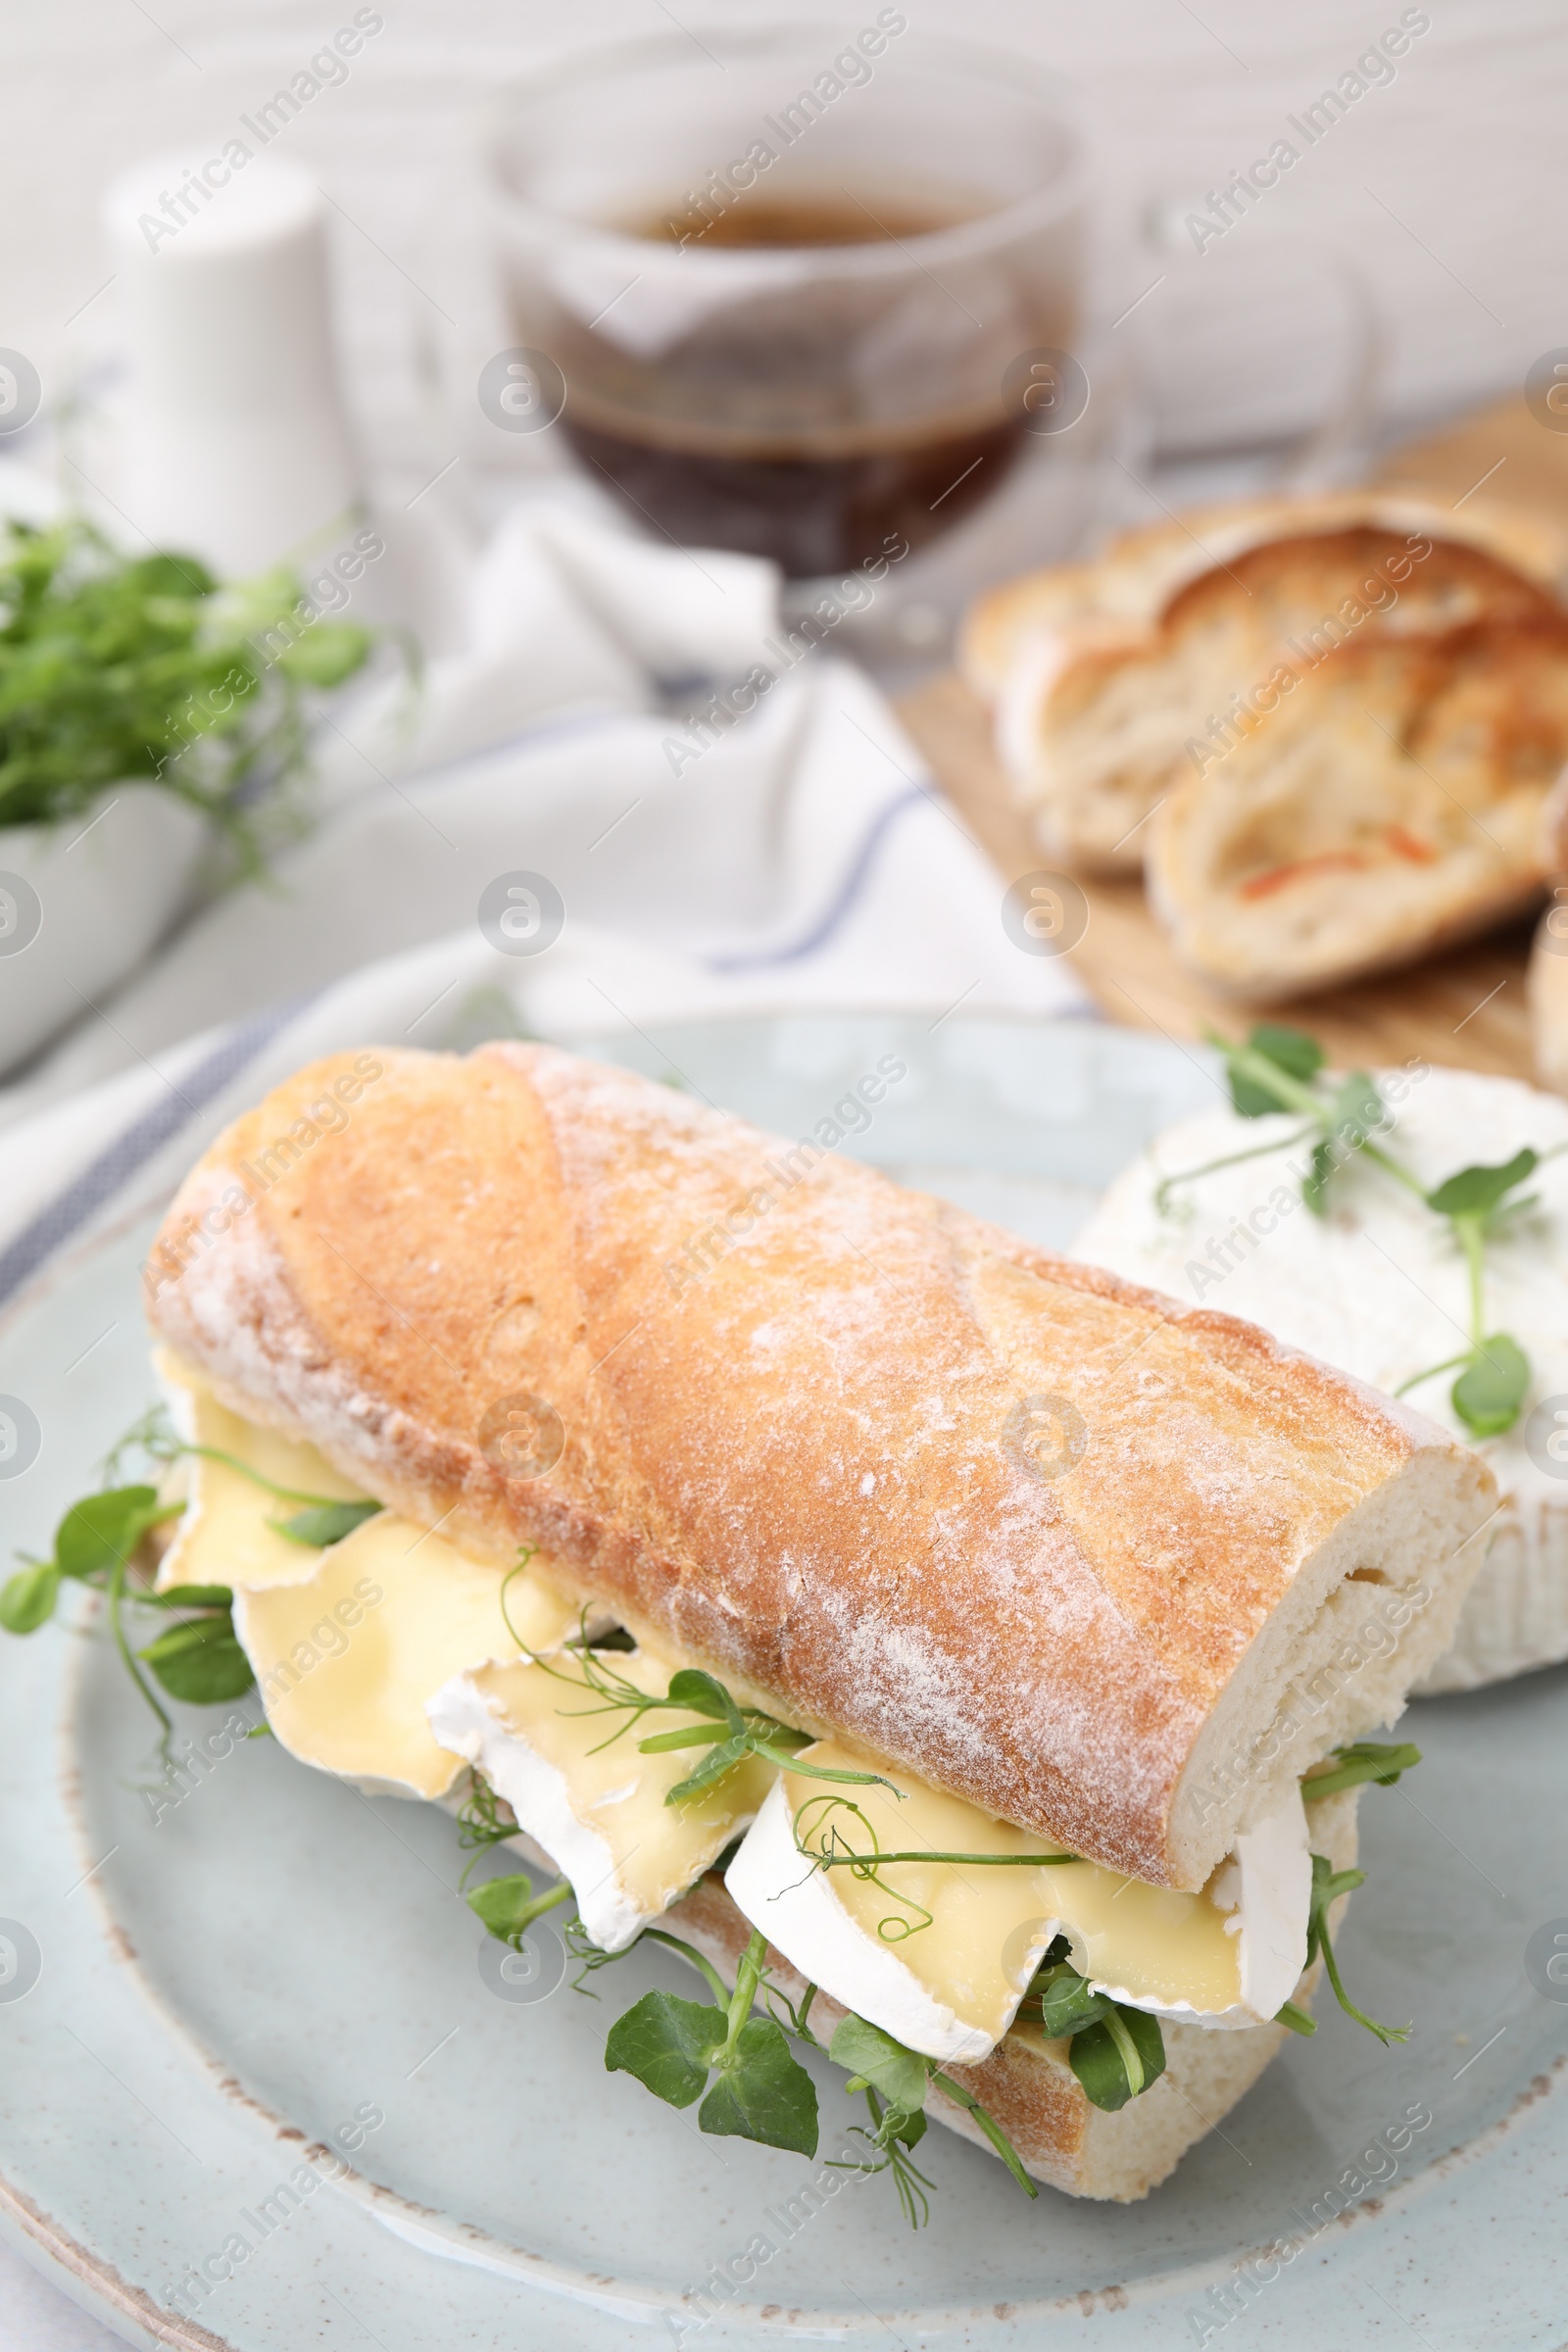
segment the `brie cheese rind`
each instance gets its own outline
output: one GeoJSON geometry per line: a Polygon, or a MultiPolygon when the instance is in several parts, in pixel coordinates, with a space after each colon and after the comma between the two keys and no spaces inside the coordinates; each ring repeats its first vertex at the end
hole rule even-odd
{"type": "MultiPolygon", "coordinates": [[[[1244,2029],[1269,2022],[1294,1990],[1304,1967],[1311,1872],[1304,1809],[1298,1791],[1282,1811],[1250,1835],[1200,1893],[1164,1890],[1085,1860],[1043,1865],[901,1862],[875,1866],[875,1877],[843,1864],[812,1868],[810,1853],[836,1850],[898,1852],[1026,1854],[1051,1850],[1049,1843],[889,1768],[898,1796],[878,1787],[854,1789],[859,1819],[830,1801],[836,1790],[797,1774],[784,1773],[726,1873],[725,1886],[738,1907],[803,1974],[906,2045],[950,2065],[986,2058],[1007,2030],[1042,1954],[1058,1934],[1068,1937],[1073,1965],[1113,1999],[1171,2020],[1214,2029],[1244,2029]]],[[[864,1768],[864,1759],[820,1741],[805,1757],[840,1769],[864,1768]]]]}
{"type": "MultiPolygon", "coordinates": [[[[255,1588],[305,1584],[315,1573],[320,1552],[277,1533],[271,1524],[302,1508],[208,1453],[184,1453],[176,1464],[177,1490],[186,1506],[159,1565],[158,1591],[193,1584],[255,1588]]],[[[314,1447],[244,1420],[220,1403],[206,1380],[162,1347],[154,1351],[154,1364],[176,1435],[185,1446],[213,1448],[244,1463],[273,1486],[332,1500],[366,1500],[365,1492],[342,1477],[314,1447]]],[[[165,1494],[173,1497],[176,1480],[165,1481],[165,1494]]]]}
{"type": "MultiPolygon", "coordinates": [[[[1250,1318],[1280,1339],[1393,1395],[1412,1375],[1455,1357],[1469,1328],[1468,1269],[1446,1221],[1376,1166],[1352,1161],[1333,1179],[1326,1220],[1305,1209],[1291,1164],[1303,1169],[1307,1146],[1287,1147],[1301,1121],[1288,1112],[1250,1120],[1223,1108],[1171,1125],[1120,1174],[1073,1245],[1073,1254],[1180,1300],[1250,1318]],[[1272,1142],[1279,1150],[1175,1187],[1166,1215],[1154,1200],[1159,1180],[1272,1142]]],[[[1543,1166],[1522,1189],[1538,1200],[1489,1233],[1484,1260],[1487,1330],[1511,1334],[1529,1356],[1534,1377],[1514,1429],[1478,1442],[1450,1407],[1451,1370],[1411,1390],[1408,1401],[1475,1448],[1494,1473],[1503,1496],[1482,1566],[1462,1605],[1453,1645],[1419,1686],[1418,1694],[1474,1688],[1568,1657],[1568,1446],[1552,1452],[1557,1428],[1531,1431],[1532,1409],[1568,1396],[1568,1155],[1543,1166]]],[[[1468,1164],[1501,1165],[1526,1145],[1544,1153],[1568,1144],[1568,1104],[1517,1081],[1447,1069],[1379,1074],[1395,1119],[1387,1147],[1430,1189],[1468,1164]]],[[[1380,1638],[1370,1591],[1366,1640],[1380,1638]]]]}
{"type": "MultiPolygon", "coordinates": [[[[677,1900],[759,1812],[777,1770],[752,1756],[708,1792],[677,1806],[666,1803],[668,1792],[693,1773],[708,1751],[700,1745],[644,1756],[637,1747],[640,1738],[709,1721],[694,1711],[663,1708],[639,1720],[608,1710],[564,1651],[546,1664],[493,1664],[460,1675],[437,1692],[426,1707],[431,1730],[442,1745],[469,1762],[510,1805],[521,1829],[571,1883],[584,1930],[601,1949],[619,1952],[677,1900]]],[[[613,1654],[614,1671],[646,1694],[663,1696],[672,1669],[646,1651],[613,1654]]]]}
{"type": "Polygon", "coordinates": [[[309,1583],[258,1591],[234,1590],[234,1625],[252,1664],[273,1733],[285,1748],[306,1763],[352,1779],[367,1790],[436,1799],[450,1788],[464,1767],[461,1755],[434,1739],[424,1710],[432,1694],[463,1669],[557,1644],[574,1621],[575,1611],[529,1577],[471,1559],[437,1536],[384,1511],[321,1553],[309,1583]]]}

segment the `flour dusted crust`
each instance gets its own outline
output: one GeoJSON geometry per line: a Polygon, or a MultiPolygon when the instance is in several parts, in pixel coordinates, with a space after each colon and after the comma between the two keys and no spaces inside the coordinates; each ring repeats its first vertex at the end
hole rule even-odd
{"type": "MultiPolygon", "coordinates": [[[[1242,2099],[1288,2038],[1288,2030],[1274,2025],[1227,2034],[1167,2022],[1162,2028],[1167,2059],[1166,2075],[1113,2114],[1097,2108],[1086,2098],[1068,2062],[1066,2042],[1047,2039],[1036,2030],[1014,2027],[984,2062],[947,2069],[1003,2128],[1031,2176],[1068,2194],[1126,2203],[1143,2198],[1174,2170],[1182,2155],[1242,2099]]],[[[670,1932],[697,1946],[729,1981],[753,1932],[714,1874],[704,1878],[665,1920],[670,1932]]],[[[1357,1854],[1357,1788],[1310,1808],[1312,1844],[1340,1870],[1354,1867],[1357,1854]]],[[[928,2098],[929,2116],[983,2148],[991,2146],[965,2110],[934,2087],[928,2098]]],[[[812,2030],[826,2042],[844,2010],[819,1989],[809,2013],[812,2030]]],[[[805,1984],[777,1951],[769,1947],[768,1964],[788,1998],[799,2001],[805,1984]]],[[[1307,2007],[1322,1971],[1315,1962],[1294,1997],[1307,2007]]],[[[1348,1897],[1331,1909],[1331,1934],[1339,1927],[1348,1897]]]]}
{"type": "Polygon", "coordinates": [[[342,1130],[320,1135],[278,1174],[277,1138],[311,1133],[308,1111],[352,1065],[346,1056],[306,1069],[220,1138],[183,1187],[148,1265],[153,1326],[249,1418],[309,1437],[344,1473],[408,1516],[495,1560],[537,1542],[562,1585],[814,1732],[833,1732],[1001,1816],[1155,1883],[1195,1888],[1306,1762],[1398,1712],[1407,1686],[1445,1645],[1472,1565],[1461,1545],[1492,1505],[1485,1467],[1434,1427],[1227,1316],[1182,1310],[1106,1273],[1057,1258],[836,1154],[817,1159],[667,1089],[544,1047],[502,1044],[466,1059],[382,1050],[342,1130]],[[1332,1651],[1356,1571],[1431,1593],[1396,1642],[1288,1754],[1269,1739],[1291,1677],[1332,1651]],[[541,1476],[509,1478],[480,1446],[487,1412],[523,1395],[560,1416],[561,1457],[541,1476]],[[1029,1465],[1029,1399],[1045,1416],[1053,1476],[1029,1465]]]}

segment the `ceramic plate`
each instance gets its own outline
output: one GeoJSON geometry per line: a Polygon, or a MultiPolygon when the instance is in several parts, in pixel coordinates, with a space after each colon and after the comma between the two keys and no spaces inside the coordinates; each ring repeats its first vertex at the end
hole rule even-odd
{"type": "MultiPolygon", "coordinates": [[[[0,1640],[0,2085],[4,2085],[0,2215],[12,2234],[130,2341],[263,2352],[377,2345],[385,2352],[588,2352],[665,2343],[738,2352],[798,2340],[882,2347],[1265,2345],[1327,2352],[1348,2345],[1544,2347],[1562,2337],[1568,1994],[1546,1965],[1568,1922],[1562,1793],[1568,1763],[1568,1682],[1561,1671],[1410,1713],[1427,1760],[1413,1780],[1363,1804],[1365,1886],[1342,1942],[1347,1973],[1375,2015],[1415,2021],[1409,2044],[1386,2050],[1328,2006],[1315,2041],[1295,2043],[1159,2191],[1127,2209],[1021,2196],[993,2162],[938,2130],[921,2152],[938,2186],[928,2230],[908,2231],[888,2187],[738,2142],[716,2142],[602,2063],[611,2019],[651,1984],[692,1988],[670,1956],[626,1959],[591,2000],[544,1974],[509,1987],[456,1887],[464,1863],[452,1822],[437,1809],[363,1797],[258,1740],[192,1766],[177,1803],[159,1783],[139,1703],[95,1629],[0,1640]]],[[[897,1053],[908,1069],[853,1146],[865,1156],[1052,1244],[1067,1241],[1101,1187],[1156,1125],[1213,1100],[1202,1058],[1105,1027],[812,1018],[672,1029],[616,1054],[794,1135],[810,1132],[880,1054],[897,1053]]],[[[150,1396],[135,1284],[147,1224],[101,1239],[22,1304],[0,1333],[0,1386],[38,1415],[42,1451],[1,1489],[8,1543],[35,1549],[150,1396]]],[[[856,2110],[822,2068],[823,2158],[841,2153],[856,2110]]],[[[224,1712],[185,1710],[181,1737],[213,1731],[224,1712]]]]}

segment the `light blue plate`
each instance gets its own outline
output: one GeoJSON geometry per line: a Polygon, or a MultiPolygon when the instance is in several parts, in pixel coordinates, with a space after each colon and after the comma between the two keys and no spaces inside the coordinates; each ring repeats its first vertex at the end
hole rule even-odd
{"type": "MultiPolygon", "coordinates": [[[[597,1982],[604,1997],[498,1998],[474,1920],[454,1891],[465,1858],[439,1810],[362,1797],[260,1740],[218,1757],[176,1805],[151,1805],[148,1724],[101,1637],[51,1630],[0,1645],[3,1858],[0,1949],[0,2221],[85,2304],[140,2344],[399,2352],[589,2352],[664,2343],[739,2352],[793,2339],[877,2347],[1256,2346],[1322,2352],[1368,2345],[1547,2347],[1563,2337],[1568,2007],[1525,1946],[1554,1920],[1568,1936],[1568,1682],[1562,1672],[1411,1711],[1427,1759],[1409,1790],[1370,1791],[1362,1813],[1369,1879],[1342,1942],[1348,1978],[1376,2016],[1416,2021],[1410,2043],[1388,2051],[1332,2010],[1146,2203],[1122,2209],[1018,2195],[995,2163],[937,2130],[920,2152],[939,2186],[928,2230],[911,2236],[884,2180],[863,2183],[742,2142],[715,2142],[601,2062],[611,2019],[652,1983],[692,1989],[678,1963],[635,1955],[597,1982]],[[279,2195],[312,2143],[346,2144],[351,2170],[279,2195]]],[[[1105,1027],[812,1018],[672,1029],[622,1056],[794,1136],[811,1130],[884,1054],[908,1064],[855,1148],[877,1162],[1052,1244],[1067,1241],[1102,1184],[1156,1125],[1213,1100],[1203,1059],[1105,1027]]],[[[1,1490],[7,1544],[45,1549],[55,1520],[150,1396],[134,1279],[147,1226],[101,1240],[24,1303],[0,1332],[0,1391],[24,1396],[43,1426],[41,1455],[1,1490]]],[[[855,2109],[822,2068],[823,2156],[841,2153],[855,2109]]],[[[182,1738],[212,1731],[224,1711],[183,1710],[182,1738]]]]}

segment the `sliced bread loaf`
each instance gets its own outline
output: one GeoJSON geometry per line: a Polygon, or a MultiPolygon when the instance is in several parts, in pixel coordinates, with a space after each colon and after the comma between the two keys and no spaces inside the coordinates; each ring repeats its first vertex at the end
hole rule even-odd
{"type": "Polygon", "coordinates": [[[1477,622],[1527,627],[1556,612],[1556,584],[1568,574],[1568,535],[1537,517],[1476,501],[1458,513],[1421,496],[1357,493],[1314,500],[1260,502],[1198,512],[1119,541],[1100,564],[1060,566],[993,591],[971,612],[961,651],[966,675],[995,708],[999,751],[1046,853],[1085,868],[1132,870],[1144,859],[1143,822],[1167,792],[1267,722],[1339,647],[1446,634],[1477,622]]]}

